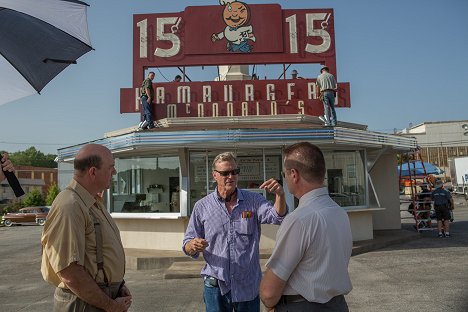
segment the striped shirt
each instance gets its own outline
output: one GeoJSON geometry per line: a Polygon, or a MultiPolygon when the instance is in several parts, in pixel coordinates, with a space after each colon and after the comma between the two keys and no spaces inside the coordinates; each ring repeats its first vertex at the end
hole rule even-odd
{"type": "MultiPolygon", "coordinates": [[[[194,238],[205,238],[209,244],[203,254],[206,263],[201,272],[201,276],[211,276],[218,279],[220,290],[223,295],[231,291],[232,301],[237,302],[249,301],[255,299],[259,292],[259,286],[261,278],[261,270],[259,262],[259,242],[261,234],[261,224],[280,224],[283,218],[278,215],[273,205],[260,194],[238,189],[237,194],[237,201],[230,215],[224,202],[218,198],[216,191],[199,200],[195,205],[183,241],[183,247],[194,238]]],[[[194,258],[199,256],[195,253],[194,258]]]]}
{"type": "Polygon", "coordinates": [[[336,90],[337,88],[337,83],[335,78],[332,74],[325,72],[321,74],[318,77],[316,82],[320,89],[320,91],[329,90],[336,90]]]}
{"type": "Polygon", "coordinates": [[[352,237],[349,220],[346,212],[329,197],[327,188],[323,187],[309,192],[301,197],[297,208],[285,218],[277,233],[276,242],[272,255],[266,265],[281,279],[287,282],[282,295],[301,295],[311,302],[325,303],[335,296],[349,293],[352,287],[348,271],[348,265],[352,250],[352,237]]]}

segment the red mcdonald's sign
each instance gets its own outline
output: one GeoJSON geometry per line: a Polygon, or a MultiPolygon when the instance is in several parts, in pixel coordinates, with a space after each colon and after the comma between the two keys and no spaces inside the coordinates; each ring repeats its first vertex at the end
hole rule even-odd
{"type": "MultiPolygon", "coordinates": [[[[139,112],[138,90],[144,77],[145,69],[153,67],[173,67],[236,64],[300,64],[309,63],[326,65],[336,77],[336,64],[334,18],[332,9],[293,9],[283,10],[279,4],[256,4],[252,5],[235,1],[221,1],[224,5],[187,7],[184,12],[134,15],[133,30],[133,88],[121,89],[121,113],[139,112]]],[[[322,115],[323,109],[315,90],[315,79],[283,80],[230,81],[216,82],[159,83],[154,85],[156,93],[155,106],[155,114],[158,119],[168,117],[239,116],[248,115],[293,114],[322,115]]],[[[350,107],[349,83],[339,83],[337,107],[350,107]]]]}

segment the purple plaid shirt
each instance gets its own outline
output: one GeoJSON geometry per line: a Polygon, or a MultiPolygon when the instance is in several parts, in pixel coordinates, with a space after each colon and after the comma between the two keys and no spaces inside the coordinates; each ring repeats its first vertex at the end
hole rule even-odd
{"type": "MultiPolygon", "coordinates": [[[[194,238],[205,238],[209,244],[203,254],[206,263],[201,272],[201,276],[211,276],[218,279],[220,290],[223,295],[231,291],[232,301],[237,302],[249,301],[255,299],[259,292],[259,286],[261,279],[261,270],[259,262],[259,243],[261,232],[261,224],[280,224],[285,216],[281,217],[277,214],[274,206],[260,194],[237,189],[237,203],[229,215],[224,202],[219,199],[216,191],[199,200],[195,205],[183,241],[183,246],[194,238]]],[[[192,257],[197,258],[199,254],[196,254],[192,257]]]]}

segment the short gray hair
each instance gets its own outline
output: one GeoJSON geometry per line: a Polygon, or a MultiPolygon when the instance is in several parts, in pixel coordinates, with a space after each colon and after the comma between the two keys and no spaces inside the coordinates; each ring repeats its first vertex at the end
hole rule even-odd
{"type": "Polygon", "coordinates": [[[221,162],[227,161],[230,162],[232,161],[233,162],[237,165],[238,164],[236,156],[231,152],[225,152],[216,156],[212,164],[212,169],[215,170],[216,168],[216,163],[221,162]]]}

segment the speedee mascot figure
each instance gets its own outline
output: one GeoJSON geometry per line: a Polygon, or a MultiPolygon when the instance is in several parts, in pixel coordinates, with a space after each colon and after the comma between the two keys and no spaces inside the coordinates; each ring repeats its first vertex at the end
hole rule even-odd
{"type": "Polygon", "coordinates": [[[220,0],[220,4],[224,6],[223,15],[223,19],[227,27],[221,32],[216,34],[212,34],[212,41],[215,42],[226,38],[227,42],[227,50],[233,52],[239,52],[248,53],[252,51],[252,47],[248,42],[249,39],[255,43],[256,39],[253,33],[253,29],[250,23],[251,14],[249,6],[245,3],[233,0],[220,0]]]}

